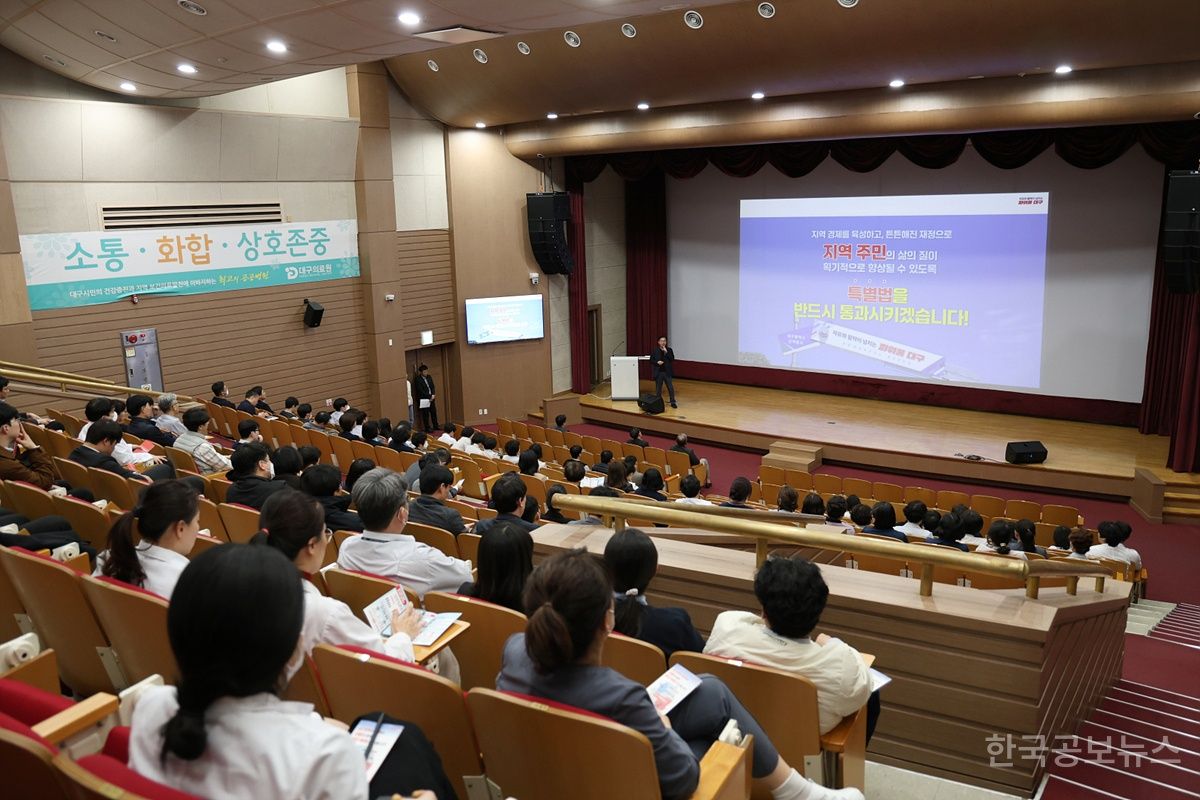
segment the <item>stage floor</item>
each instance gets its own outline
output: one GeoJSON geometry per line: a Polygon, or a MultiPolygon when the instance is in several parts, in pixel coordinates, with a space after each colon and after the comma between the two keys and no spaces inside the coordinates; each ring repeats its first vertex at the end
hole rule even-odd
{"type": "Polygon", "coordinates": [[[678,407],[659,415],[646,415],[634,401],[614,401],[603,396],[610,390],[606,383],[579,399],[584,420],[626,427],[633,425],[668,436],[683,432],[694,438],[731,446],[767,451],[775,441],[795,441],[822,447],[824,461],[896,471],[1017,486],[1127,498],[1131,495],[1135,469],[1141,467],[1165,474],[1169,439],[1138,433],[1137,429],[1112,426],[716,383],[676,380],[678,407]],[[1049,452],[1043,465],[1013,465],[1003,462],[1007,441],[1041,440],[1049,452]],[[964,460],[959,453],[983,456],[984,461],[964,460]]]}

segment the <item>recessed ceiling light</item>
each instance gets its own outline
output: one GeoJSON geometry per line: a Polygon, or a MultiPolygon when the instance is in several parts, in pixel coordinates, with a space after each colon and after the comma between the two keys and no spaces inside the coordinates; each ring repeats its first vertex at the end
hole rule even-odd
{"type": "Polygon", "coordinates": [[[124,91],[129,92],[136,92],[137,88],[135,84],[126,81],[121,83],[119,88],[124,91]]]}
{"type": "Polygon", "coordinates": [[[549,112],[548,114],[547,112],[546,118],[550,120],[554,120],[558,118],[558,114],[553,112],[549,112]]]}
{"type": "Polygon", "coordinates": [[[199,16],[206,16],[208,12],[204,7],[192,0],[177,0],[177,5],[183,10],[189,13],[199,16]]]}
{"type": "Polygon", "coordinates": [[[430,70],[434,72],[439,72],[439,66],[437,62],[432,59],[427,60],[427,65],[430,70]]]}
{"type": "Polygon", "coordinates": [[[93,32],[97,37],[102,39],[111,43],[115,43],[118,41],[116,37],[112,36],[112,35],[100,30],[94,30],[93,32]]]}
{"type": "Polygon", "coordinates": [[[517,51],[523,55],[528,55],[532,52],[529,44],[523,41],[517,41],[517,51]]]}
{"type": "Polygon", "coordinates": [[[771,2],[762,2],[758,5],[757,10],[760,16],[765,19],[769,19],[776,15],[776,8],[771,2]]]}
{"type": "Polygon", "coordinates": [[[620,26],[621,33],[628,38],[633,38],[637,36],[637,29],[632,23],[625,23],[620,26]]]}
{"type": "Polygon", "coordinates": [[[765,93],[761,91],[756,91],[751,94],[751,99],[756,100],[761,100],[765,98],[765,93]]]}
{"type": "Polygon", "coordinates": [[[67,67],[66,62],[60,59],[55,57],[48,54],[44,54],[43,57],[45,60],[51,63],[64,68],[67,67]]]}
{"type": "Polygon", "coordinates": [[[485,123],[481,121],[477,121],[475,124],[475,128],[479,129],[483,129],[487,127],[485,123]]]}
{"type": "Polygon", "coordinates": [[[275,53],[283,53],[287,52],[288,48],[283,42],[276,40],[271,40],[266,45],[267,49],[275,53]]]}
{"type": "Polygon", "coordinates": [[[966,78],[969,80],[975,80],[982,79],[986,76],[979,74],[981,75],[971,75],[966,78]]]}
{"type": "Polygon", "coordinates": [[[905,81],[901,79],[897,78],[890,81],[888,85],[892,88],[900,88],[905,85],[905,81]]]}
{"type": "Polygon", "coordinates": [[[570,46],[576,48],[581,45],[581,37],[575,32],[569,30],[563,33],[564,41],[570,46]]]}
{"type": "Polygon", "coordinates": [[[184,63],[180,63],[182,64],[177,65],[177,70],[182,73],[190,75],[197,73],[197,68],[192,65],[184,63]]]}
{"type": "Polygon", "coordinates": [[[637,110],[644,111],[649,109],[651,105],[647,102],[643,101],[637,104],[637,110]]]}
{"type": "Polygon", "coordinates": [[[1062,64],[1055,68],[1055,73],[1062,75],[1071,73],[1073,71],[1071,66],[1066,64],[1062,64]]]}
{"type": "Polygon", "coordinates": [[[853,8],[858,4],[858,0],[837,0],[839,5],[844,8],[853,8]]]}
{"type": "Polygon", "coordinates": [[[481,64],[485,64],[488,63],[488,57],[485,51],[479,48],[473,49],[473,55],[476,61],[481,64]]]}
{"type": "Polygon", "coordinates": [[[688,10],[683,16],[684,22],[686,26],[694,30],[699,29],[703,26],[704,22],[702,15],[698,12],[694,10],[688,10]]]}
{"type": "Polygon", "coordinates": [[[673,3],[665,5],[659,7],[659,10],[665,12],[679,10],[683,9],[687,7],[687,3],[673,3]]]}
{"type": "Polygon", "coordinates": [[[398,14],[398,19],[401,24],[408,26],[413,26],[418,25],[421,21],[421,17],[413,11],[405,11],[398,14]]]}

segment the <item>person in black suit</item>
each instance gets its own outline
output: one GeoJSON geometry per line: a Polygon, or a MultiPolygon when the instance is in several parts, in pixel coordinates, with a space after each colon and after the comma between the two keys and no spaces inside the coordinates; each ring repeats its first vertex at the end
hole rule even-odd
{"type": "Polygon", "coordinates": [[[422,421],[422,426],[426,432],[437,430],[438,422],[436,406],[436,391],[433,379],[428,374],[428,367],[424,364],[420,364],[417,369],[412,381],[414,401],[422,421]],[[423,404],[423,400],[428,400],[427,404],[423,404]]]}
{"type": "Polygon", "coordinates": [[[85,442],[74,449],[69,455],[69,460],[87,467],[92,467],[112,472],[126,478],[131,478],[148,483],[154,480],[166,480],[175,477],[174,470],[169,462],[156,465],[141,473],[126,469],[111,455],[117,444],[121,441],[123,433],[119,424],[110,420],[102,420],[91,423],[87,432],[85,442]]]}
{"type": "Polygon", "coordinates": [[[655,381],[656,389],[656,395],[661,399],[663,386],[665,382],[669,392],[670,404],[672,408],[677,408],[675,392],[673,385],[673,364],[674,358],[673,349],[669,347],[666,336],[658,338],[658,345],[651,355],[652,375],[655,381]]]}
{"type": "Polygon", "coordinates": [[[626,528],[610,536],[604,551],[604,560],[612,575],[614,592],[614,630],[625,635],[637,638],[659,647],[668,658],[677,650],[703,652],[704,640],[696,630],[686,610],[679,608],[657,608],[648,604],[645,597],[646,589],[657,572],[657,549],[647,533],[634,528],[626,528]]]}
{"type": "Polygon", "coordinates": [[[632,427],[629,432],[629,438],[626,443],[629,444],[645,448],[650,446],[650,443],[642,438],[642,433],[641,429],[637,427],[632,427]]]}
{"type": "Polygon", "coordinates": [[[233,468],[226,477],[233,482],[227,489],[226,502],[261,509],[267,498],[272,494],[288,487],[284,481],[275,479],[273,462],[265,445],[258,443],[249,443],[235,450],[231,458],[233,468]]]}
{"type": "Polygon", "coordinates": [[[166,447],[175,445],[175,436],[159,429],[153,420],[153,401],[146,395],[137,394],[132,396],[128,399],[126,407],[131,419],[127,429],[129,433],[141,439],[152,441],[166,447]]]}
{"type": "Polygon", "coordinates": [[[213,404],[230,408],[236,408],[236,405],[228,399],[229,393],[224,381],[217,381],[211,385],[213,396],[212,400],[213,404]]]}

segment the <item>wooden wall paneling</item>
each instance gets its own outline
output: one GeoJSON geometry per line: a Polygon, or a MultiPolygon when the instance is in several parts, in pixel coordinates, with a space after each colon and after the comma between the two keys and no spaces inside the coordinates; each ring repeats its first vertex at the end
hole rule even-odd
{"type": "Polygon", "coordinates": [[[404,346],[409,349],[419,347],[421,331],[433,330],[435,344],[444,344],[456,341],[456,303],[450,233],[447,229],[401,232],[396,233],[398,274],[402,287],[401,300],[404,304],[403,327],[404,346]]]}

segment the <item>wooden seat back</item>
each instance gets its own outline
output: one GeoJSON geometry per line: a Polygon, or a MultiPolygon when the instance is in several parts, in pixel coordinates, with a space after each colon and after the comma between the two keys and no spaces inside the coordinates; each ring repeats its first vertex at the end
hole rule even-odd
{"type": "Polygon", "coordinates": [[[969,504],[972,509],[981,515],[988,517],[1002,517],[1005,513],[1006,501],[998,497],[986,495],[972,495],[969,504]]]}
{"type": "Polygon", "coordinates": [[[248,544],[255,534],[260,530],[259,519],[260,514],[258,510],[248,507],[235,504],[219,503],[218,510],[229,541],[236,544],[248,544]]]}
{"type": "Polygon", "coordinates": [[[291,427],[285,419],[266,420],[270,436],[273,438],[276,448],[278,448],[295,445],[291,427]]]}
{"type": "Polygon", "coordinates": [[[655,645],[614,632],[606,639],[602,653],[601,663],[615,670],[630,679],[646,687],[663,674],[666,669],[666,659],[662,650],[655,645]]]}
{"type": "Polygon", "coordinates": [[[427,736],[441,759],[445,772],[462,799],[468,796],[462,776],[483,774],[483,768],[471,718],[462,689],[451,681],[423,668],[383,656],[358,653],[324,644],[315,646],[312,655],[325,690],[333,717],[349,724],[365,713],[380,712],[417,724],[427,736]]]}
{"type": "Polygon", "coordinates": [[[469,459],[463,459],[459,462],[462,478],[461,492],[466,496],[481,500],[487,498],[487,487],[484,482],[479,464],[469,459]]]}
{"type": "Polygon", "coordinates": [[[936,507],[945,511],[949,511],[958,505],[970,505],[971,498],[968,494],[959,491],[945,490],[939,490],[937,493],[937,502],[936,507]]]}
{"type": "Polygon", "coordinates": [[[167,447],[166,450],[168,458],[175,468],[185,470],[196,473],[202,472],[191,453],[175,447],[167,447]]]}
{"type": "Polygon", "coordinates": [[[129,684],[112,658],[110,645],[82,589],[82,576],[73,570],[48,558],[14,548],[0,548],[0,568],[5,570],[33,624],[46,646],[53,648],[57,654],[61,679],[77,694],[87,695],[99,692],[119,692],[129,684]]]}
{"type": "Polygon", "coordinates": [[[673,474],[677,474],[681,476],[691,474],[692,470],[689,456],[685,453],[668,449],[665,453],[668,470],[673,474]]]}
{"type": "Polygon", "coordinates": [[[20,481],[5,481],[7,495],[13,511],[28,518],[34,519],[55,514],[53,499],[49,493],[34,485],[20,481]]]}
{"type": "MultiPolygon", "coordinates": [[[[326,586],[330,596],[346,604],[358,618],[366,622],[363,609],[399,585],[380,576],[373,576],[338,568],[332,568],[323,571],[326,586]]],[[[415,592],[403,586],[407,598],[416,606],[420,608],[420,602],[415,592]]]]}
{"type": "Polygon", "coordinates": [[[1036,522],[1040,520],[1042,515],[1042,508],[1041,504],[1031,501],[1019,500],[1008,500],[1005,506],[1004,516],[1014,520],[1026,519],[1036,522]]]}
{"type": "Polygon", "coordinates": [[[479,544],[481,540],[481,535],[473,533],[463,533],[457,535],[457,543],[461,558],[465,560],[469,560],[473,566],[478,566],[478,560],[479,544]]]}
{"type": "Polygon", "coordinates": [[[344,438],[338,435],[333,435],[328,437],[329,441],[328,444],[332,447],[333,456],[339,469],[344,474],[346,473],[354,459],[354,454],[350,440],[344,438]]]}
{"type": "Polygon", "coordinates": [[[546,483],[538,477],[524,474],[520,474],[520,478],[525,485],[529,496],[536,498],[544,508],[546,501],[546,483]]]}
{"type": "MultiPolygon", "coordinates": [[[[6,797],[17,798],[36,798],[40,800],[68,800],[68,796],[58,777],[52,761],[57,751],[31,735],[33,731],[21,732],[10,729],[4,721],[0,721],[0,771],[4,776],[4,792],[6,797]]],[[[13,720],[14,726],[21,724],[13,720]]]]}
{"type": "Polygon", "coordinates": [[[61,478],[67,482],[73,488],[86,488],[91,489],[91,483],[87,468],[82,465],[67,458],[55,456],[53,461],[61,478]]]}
{"type": "Polygon", "coordinates": [[[524,632],[527,620],[524,615],[510,609],[470,597],[440,592],[428,592],[425,597],[425,607],[432,612],[459,612],[463,621],[470,623],[470,627],[453,640],[453,649],[459,661],[462,675],[462,688],[466,690],[475,687],[494,688],[501,665],[504,644],[514,634],[524,632]]]}
{"type": "Polygon", "coordinates": [[[8,641],[33,630],[32,623],[27,612],[15,587],[4,568],[0,564],[0,641],[8,641]]]}
{"type": "Polygon", "coordinates": [[[556,448],[564,445],[563,432],[552,428],[545,429],[546,443],[556,448]]]}
{"type": "Polygon", "coordinates": [[[936,508],[937,498],[937,491],[917,486],[908,486],[904,488],[904,498],[905,502],[921,501],[929,508],[936,508]]]}
{"type": "Polygon", "coordinates": [[[884,501],[903,504],[905,502],[904,497],[904,488],[896,484],[881,482],[873,482],[872,487],[873,497],[877,502],[884,501]]]}
{"type": "Polygon", "coordinates": [[[90,544],[100,549],[104,549],[111,524],[109,516],[91,503],[71,497],[52,497],[55,513],[65,518],[73,531],[90,544]]]}
{"type": "Polygon", "coordinates": [[[281,696],[284,700],[307,703],[312,705],[315,711],[323,717],[331,717],[332,713],[326,692],[314,660],[311,655],[305,655],[300,667],[288,684],[281,696]]]}
{"type": "Polygon", "coordinates": [[[497,416],[496,421],[498,433],[503,435],[510,436],[513,434],[513,423],[511,419],[498,417],[497,416]]]}
{"type": "Polygon", "coordinates": [[[213,547],[228,543],[228,541],[211,536],[197,535],[194,545],[191,551],[188,555],[188,559],[194,559],[200,555],[213,547]]]}
{"type": "Polygon", "coordinates": [[[374,448],[374,461],[379,466],[396,472],[403,473],[406,468],[403,464],[400,457],[400,453],[388,446],[382,445],[376,445],[374,448]]]}
{"type": "Polygon", "coordinates": [[[321,452],[320,463],[335,465],[332,441],[333,437],[324,433],[309,429],[309,442],[321,452]]]}
{"type": "Polygon", "coordinates": [[[410,521],[406,523],[403,533],[413,536],[416,540],[432,547],[451,557],[456,558],[460,557],[455,535],[444,529],[429,525],[410,521]]]}
{"type": "Polygon", "coordinates": [[[64,434],[54,430],[44,429],[44,433],[46,438],[46,449],[52,457],[69,458],[70,454],[79,443],[64,434]]]}
{"type": "Polygon", "coordinates": [[[1065,525],[1073,528],[1081,522],[1078,508],[1064,505],[1048,504],[1041,507],[1041,514],[1040,521],[1052,526],[1065,525]]]}
{"type": "Polygon", "coordinates": [[[826,473],[817,473],[812,475],[812,487],[813,491],[819,494],[839,494],[843,492],[842,481],[842,477],[826,473]]]}
{"type": "Polygon", "coordinates": [[[88,470],[93,491],[96,496],[110,501],[123,510],[131,510],[137,506],[137,492],[125,477],[109,471],[89,466],[88,470]]]}
{"type": "Polygon", "coordinates": [[[353,456],[355,460],[360,459],[364,459],[369,460],[378,465],[376,458],[376,446],[372,443],[364,441],[354,441],[350,443],[353,456]]]}
{"type": "Polygon", "coordinates": [[[167,635],[167,601],[148,592],[113,581],[90,576],[82,576],[82,587],[110,643],[120,659],[123,672],[132,684],[156,674],[161,675],[166,683],[175,683],[179,672],[167,635]]]}

